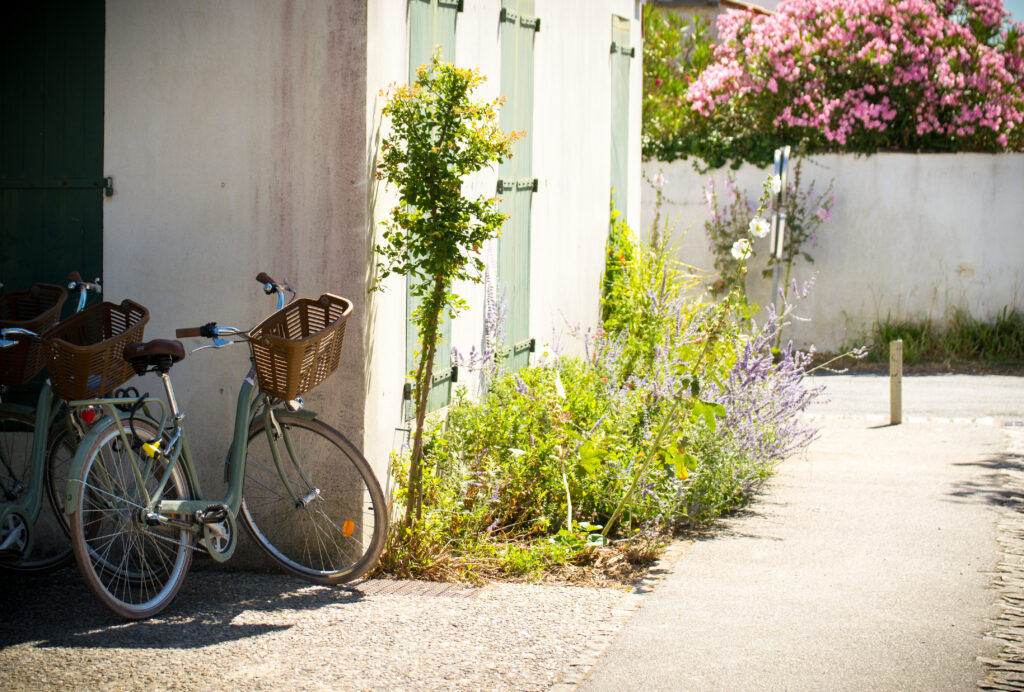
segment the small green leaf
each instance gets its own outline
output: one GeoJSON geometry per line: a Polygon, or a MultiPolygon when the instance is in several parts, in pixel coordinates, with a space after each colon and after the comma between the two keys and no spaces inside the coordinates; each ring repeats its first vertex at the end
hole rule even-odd
{"type": "Polygon", "coordinates": [[[689,474],[689,470],[685,463],[685,459],[686,455],[674,457],[674,463],[676,476],[681,480],[686,480],[689,474]]]}

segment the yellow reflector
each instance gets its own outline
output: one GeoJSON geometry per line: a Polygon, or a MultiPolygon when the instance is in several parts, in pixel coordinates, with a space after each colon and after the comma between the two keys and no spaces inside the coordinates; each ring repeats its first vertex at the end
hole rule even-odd
{"type": "Polygon", "coordinates": [[[347,537],[352,535],[353,531],[354,533],[355,525],[352,520],[345,520],[342,526],[342,531],[343,535],[347,537]]]}

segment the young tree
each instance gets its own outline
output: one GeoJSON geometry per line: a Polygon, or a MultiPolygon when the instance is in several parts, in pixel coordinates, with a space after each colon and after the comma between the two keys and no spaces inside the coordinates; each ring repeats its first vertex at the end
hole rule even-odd
{"type": "Polygon", "coordinates": [[[422,503],[422,434],[442,312],[447,311],[452,318],[466,303],[452,291],[454,283],[461,280],[480,282],[484,264],[479,254],[484,242],[497,236],[506,216],[495,209],[497,198],[464,196],[462,188],[466,176],[511,157],[511,143],[520,135],[502,133],[497,120],[502,98],[488,102],[471,99],[472,91],[485,79],[475,70],[461,69],[434,56],[430,63],[420,67],[413,85],[395,87],[382,113],[390,119],[390,135],[384,139],[376,175],[397,187],[400,201],[383,224],[382,242],[377,244],[379,276],[382,280],[393,273],[407,277],[411,294],[421,299],[412,316],[417,327],[420,348],[414,382],[415,430],[409,476],[406,524],[411,525],[420,515],[422,503]]]}

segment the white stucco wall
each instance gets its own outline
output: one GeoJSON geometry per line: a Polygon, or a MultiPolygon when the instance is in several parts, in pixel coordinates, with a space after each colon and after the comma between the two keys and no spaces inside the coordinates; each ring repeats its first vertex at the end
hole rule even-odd
{"type": "MultiPolygon", "coordinates": [[[[304,296],[332,290],[353,300],[357,314],[349,324],[341,370],[307,398],[311,406],[360,446],[383,480],[390,451],[400,440],[405,351],[405,281],[397,276],[383,293],[371,293],[374,239],[380,221],[394,204],[394,194],[372,179],[380,131],[381,89],[408,79],[408,0],[206,1],[107,0],[104,169],[114,179],[115,195],[104,203],[104,263],[106,298],[133,297],[149,307],[153,316],[146,337],[172,337],[175,328],[211,321],[249,327],[273,309],[253,278],[260,269],[293,283],[304,296]]],[[[588,326],[596,323],[610,184],[610,71],[608,62],[612,14],[631,18],[637,55],[631,68],[630,217],[639,220],[641,41],[637,0],[536,0],[536,12],[543,22],[535,44],[534,174],[541,181],[532,212],[531,331],[541,345],[566,324],[588,326]]],[[[192,446],[202,462],[204,487],[210,494],[221,489],[220,459],[229,442],[235,394],[248,362],[245,348],[195,354],[174,370],[179,401],[189,417],[192,446]]],[[[469,1],[458,19],[456,63],[480,69],[489,79],[478,95],[492,99],[500,90],[499,0],[469,1]]],[[[460,289],[473,306],[453,326],[452,343],[464,352],[480,341],[484,288],[474,284],[460,289]]],[[[493,195],[497,174],[493,169],[471,179],[469,190],[493,195]]]]}
{"type": "MultiPolygon", "coordinates": [[[[639,5],[635,0],[536,0],[535,12],[543,24],[535,39],[533,173],[539,180],[539,191],[534,195],[531,222],[531,332],[541,349],[555,330],[564,331],[566,324],[588,326],[597,324],[599,286],[608,221],[610,174],[610,66],[611,18],[614,14],[631,19],[637,55],[631,67],[630,160],[629,216],[636,222],[640,219],[640,97],[642,81],[639,5]]],[[[371,296],[371,329],[367,332],[369,366],[367,375],[366,454],[370,459],[384,459],[401,440],[401,393],[405,364],[405,289],[401,278],[389,282],[387,291],[371,296]]],[[[367,118],[376,123],[381,103],[377,90],[408,78],[408,23],[405,0],[376,0],[369,4],[368,41],[367,118]],[[386,42],[375,37],[391,36],[386,42]]],[[[498,21],[501,0],[473,0],[458,17],[455,62],[462,67],[476,67],[489,79],[477,94],[484,99],[499,95],[501,58],[498,21]]],[[[458,288],[472,307],[452,324],[452,345],[465,353],[482,339],[484,286],[470,284],[458,288]]],[[[496,169],[473,176],[466,188],[476,194],[494,194],[497,177],[496,169]]],[[[374,220],[382,220],[394,203],[393,195],[380,185],[375,188],[374,220]]],[[[462,372],[459,381],[474,386],[478,377],[462,372]]],[[[371,131],[366,149],[373,152],[376,141],[371,131]]]]}
{"type": "MultiPolygon", "coordinates": [[[[306,297],[328,291],[353,299],[358,317],[349,323],[341,371],[307,398],[311,407],[359,444],[363,436],[364,315],[367,256],[365,117],[365,5],[348,1],[286,2],[275,0],[177,0],[107,0],[104,170],[114,178],[115,195],[104,202],[104,283],[106,299],[130,297],[149,307],[152,317],[145,336],[173,338],[175,328],[211,321],[248,328],[274,310],[274,302],[262,294],[254,277],[261,269],[292,284],[306,297]]],[[[229,443],[237,389],[248,367],[245,345],[219,351],[202,351],[175,367],[173,377],[207,494],[221,493],[221,461],[229,443]]],[[[146,385],[156,394],[160,385],[153,380],[146,385]]]]}
{"type": "MultiPolygon", "coordinates": [[[[821,191],[834,179],[835,198],[834,217],[820,228],[817,246],[809,250],[815,262],[797,264],[796,279],[816,278],[814,288],[797,313],[812,320],[794,323],[788,332],[799,344],[833,352],[845,344],[863,342],[877,319],[943,319],[955,308],[964,308],[977,318],[993,318],[1004,306],[1024,307],[1024,154],[880,154],[868,157],[830,155],[813,157],[803,165],[803,190],[813,180],[821,191]]],[[[724,168],[702,176],[687,161],[647,163],[644,168],[650,177],[661,171],[668,180],[662,217],[675,221],[677,233],[686,233],[680,247],[681,260],[708,270],[713,266],[704,231],[707,209],[703,202],[703,189],[709,176],[724,181],[724,168]]],[[[763,262],[754,257],[747,284],[750,296],[764,306],[771,292],[770,281],[759,278],[763,262]]],[[[737,173],[738,182],[754,198],[768,172],[745,166],[737,173]]],[[[650,229],[655,197],[650,187],[645,187],[643,229],[650,229]]],[[[755,253],[767,256],[768,239],[754,241],[755,253]]]]}

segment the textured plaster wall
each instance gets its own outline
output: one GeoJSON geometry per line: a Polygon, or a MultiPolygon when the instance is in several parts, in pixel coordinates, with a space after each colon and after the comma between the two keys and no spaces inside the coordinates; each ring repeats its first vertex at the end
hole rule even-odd
{"type": "MultiPolygon", "coordinates": [[[[104,203],[104,246],[105,298],[133,297],[151,309],[147,338],[173,337],[175,328],[216,321],[222,325],[251,326],[274,310],[274,302],[262,294],[254,277],[260,269],[291,283],[306,296],[328,291],[353,299],[358,313],[348,329],[341,371],[307,398],[322,417],[361,444],[363,436],[366,282],[366,5],[346,0],[307,2],[271,0],[177,0],[108,0],[106,4],[105,145],[104,170],[114,178],[115,195],[104,203]]],[[[201,351],[175,367],[173,375],[207,494],[221,493],[222,459],[228,445],[237,389],[248,368],[247,346],[239,345],[218,351],[201,351]]],[[[145,387],[156,394],[160,384],[150,380],[145,387]]]]}
{"type": "MultiPolygon", "coordinates": [[[[878,319],[944,319],[953,309],[964,308],[977,318],[991,318],[1007,305],[1024,310],[1024,154],[989,155],[973,154],[940,155],[881,154],[869,157],[831,155],[815,157],[804,164],[802,188],[813,180],[820,191],[834,178],[836,200],[833,218],[821,228],[817,246],[809,250],[815,262],[798,264],[797,280],[816,279],[810,295],[797,312],[812,321],[794,323],[788,333],[801,345],[833,352],[846,343],[861,342],[878,319]]],[[[677,233],[686,232],[678,254],[683,261],[708,270],[713,266],[703,229],[707,214],[703,191],[708,177],[724,180],[724,169],[700,176],[687,161],[670,163],[648,162],[644,168],[650,177],[662,171],[668,181],[663,217],[675,221],[677,233]]],[[[760,279],[761,262],[755,257],[747,284],[751,297],[764,306],[771,293],[770,280],[760,279]]],[[[768,172],[746,166],[738,172],[738,182],[754,196],[768,172]]],[[[643,228],[650,229],[655,199],[651,186],[645,186],[643,228]]],[[[754,241],[755,252],[766,257],[768,239],[754,241]]]]}
{"type": "MultiPolygon", "coordinates": [[[[587,327],[597,324],[599,286],[607,228],[610,178],[610,68],[611,16],[615,14],[631,19],[637,55],[631,68],[630,141],[630,216],[639,221],[641,45],[638,4],[631,0],[536,0],[535,10],[543,25],[535,37],[535,94],[533,140],[533,173],[540,183],[533,200],[531,238],[531,333],[538,341],[538,357],[555,332],[562,334],[563,347],[577,348],[565,332],[568,325],[587,327]]],[[[389,451],[402,442],[401,394],[405,365],[405,291],[403,278],[388,281],[388,290],[371,296],[367,381],[366,454],[370,459],[386,459],[389,451]]],[[[405,0],[376,0],[369,4],[368,41],[367,118],[376,126],[382,101],[377,90],[408,78],[408,21],[405,0]]],[[[477,67],[488,79],[477,95],[490,99],[500,94],[499,0],[469,1],[458,17],[455,62],[462,67],[477,67]]],[[[452,324],[452,346],[463,352],[480,343],[483,327],[484,285],[468,284],[456,289],[472,306],[452,324]]],[[[373,220],[380,221],[394,204],[394,193],[378,183],[371,192],[373,220]]],[[[494,195],[497,169],[474,175],[466,185],[472,193],[494,195]]],[[[459,382],[478,392],[479,375],[461,372],[459,382]]],[[[368,133],[367,153],[373,155],[378,142],[372,128],[368,133]]],[[[483,249],[487,258],[496,258],[496,246],[483,249]]]]}

